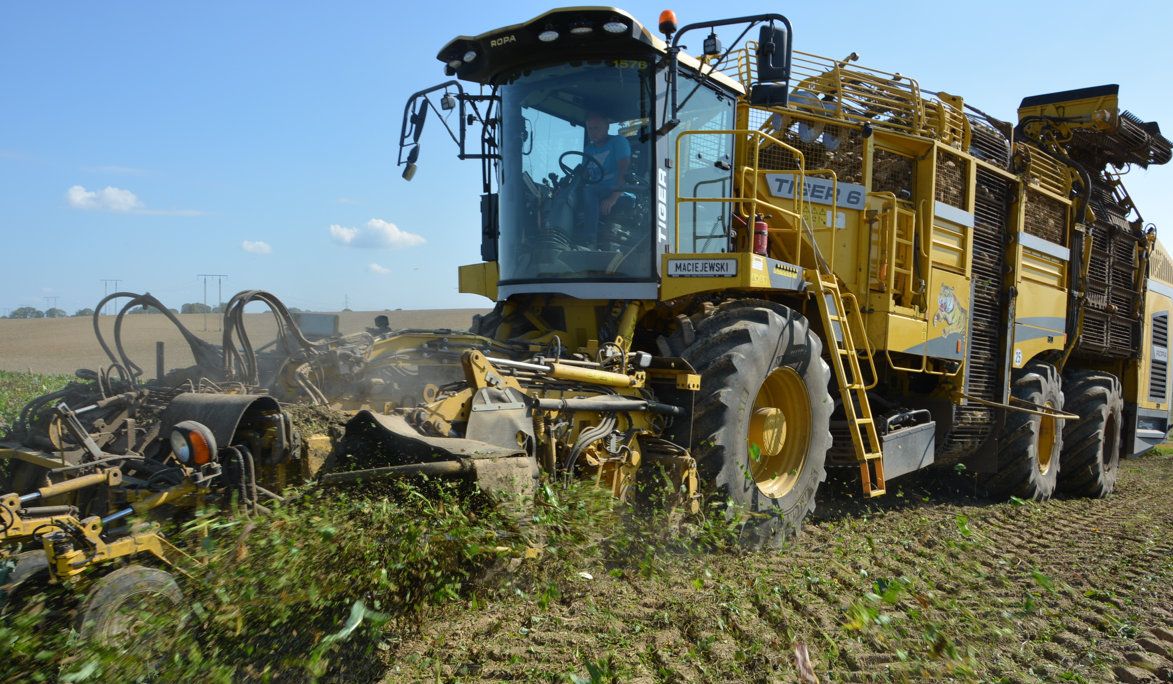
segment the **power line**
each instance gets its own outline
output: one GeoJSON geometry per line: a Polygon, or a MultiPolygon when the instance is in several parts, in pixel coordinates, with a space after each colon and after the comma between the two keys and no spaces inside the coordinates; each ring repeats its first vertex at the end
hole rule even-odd
{"type": "Polygon", "coordinates": [[[204,307],[204,331],[208,331],[207,324],[207,313],[208,309],[207,302],[207,287],[208,279],[215,278],[218,280],[218,295],[220,303],[223,303],[222,294],[222,285],[223,279],[227,278],[228,274],[197,274],[197,278],[203,279],[203,283],[204,295],[203,299],[204,307]]]}
{"type": "MultiPolygon", "coordinates": [[[[121,279],[99,279],[104,285],[104,297],[110,295],[110,284],[113,283],[113,291],[117,293],[121,279]]],[[[108,301],[105,306],[107,315],[109,314],[110,304],[108,301]]]]}

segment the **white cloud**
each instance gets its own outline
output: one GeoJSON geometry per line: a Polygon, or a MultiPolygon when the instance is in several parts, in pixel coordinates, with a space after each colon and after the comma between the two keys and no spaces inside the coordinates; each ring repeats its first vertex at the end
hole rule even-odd
{"type": "Polygon", "coordinates": [[[65,195],[68,204],[75,209],[98,211],[105,211],[143,215],[176,216],[200,216],[209,214],[205,211],[185,209],[147,209],[134,193],[128,190],[108,186],[102,190],[90,191],[80,185],[74,185],[68,189],[65,195]]]}
{"type": "Polygon", "coordinates": [[[349,245],[355,239],[359,232],[359,229],[353,228],[349,228],[338,225],[330,225],[330,231],[332,240],[343,245],[349,245]]]}
{"type": "Polygon", "coordinates": [[[380,249],[393,249],[417,246],[426,242],[424,237],[400,229],[394,224],[378,219],[372,219],[362,228],[354,228],[337,225],[330,225],[330,231],[332,240],[340,245],[359,248],[380,249]]]}
{"type": "Polygon", "coordinates": [[[336,200],[338,203],[356,205],[361,203],[356,200],[346,197],[342,197],[336,200]]]}
{"type": "Polygon", "coordinates": [[[270,245],[262,241],[250,241],[246,240],[242,242],[242,249],[246,252],[254,254],[269,254],[273,251],[270,245]]]}
{"type": "Polygon", "coordinates": [[[368,267],[369,272],[380,275],[385,275],[391,273],[390,269],[384,267],[376,263],[371,263],[368,267]]]}
{"type": "Polygon", "coordinates": [[[116,212],[129,212],[140,208],[142,204],[131,191],[108,186],[102,190],[94,191],[88,191],[82,186],[76,185],[69,188],[66,193],[67,202],[76,209],[109,211],[116,212]]]}

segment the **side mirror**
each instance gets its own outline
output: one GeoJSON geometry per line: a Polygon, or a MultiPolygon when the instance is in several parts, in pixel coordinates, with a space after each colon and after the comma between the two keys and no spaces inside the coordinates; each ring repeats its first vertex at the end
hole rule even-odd
{"type": "Polygon", "coordinates": [[[784,83],[789,80],[791,65],[791,38],[788,28],[768,24],[762,26],[759,33],[757,59],[757,74],[759,83],[780,82],[784,83]]]}

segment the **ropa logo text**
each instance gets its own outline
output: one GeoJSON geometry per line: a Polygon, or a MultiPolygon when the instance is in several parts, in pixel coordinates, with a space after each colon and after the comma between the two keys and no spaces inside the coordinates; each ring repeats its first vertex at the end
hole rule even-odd
{"type": "Polygon", "coordinates": [[[495,48],[516,42],[516,37],[512,34],[503,36],[491,40],[490,47],[495,48]]]}

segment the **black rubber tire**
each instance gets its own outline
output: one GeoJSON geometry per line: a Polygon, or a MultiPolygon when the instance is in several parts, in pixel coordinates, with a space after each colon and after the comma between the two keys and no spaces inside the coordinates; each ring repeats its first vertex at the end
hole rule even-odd
{"type": "Polygon", "coordinates": [[[20,603],[17,599],[24,585],[26,589],[36,584],[47,585],[49,578],[49,573],[47,557],[42,549],[21,553],[0,564],[0,617],[9,614],[10,610],[15,610],[20,603]]]}
{"type": "Polygon", "coordinates": [[[701,488],[710,501],[726,502],[726,517],[739,521],[739,543],[748,548],[776,547],[798,531],[807,515],[814,509],[816,490],[825,477],[824,463],[831,440],[829,425],[833,405],[828,393],[829,369],[821,357],[822,344],[803,316],[785,306],[757,300],[726,302],[697,326],[695,341],[682,354],[703,377],[696,397],[692,437],[692,453],[697,462],[701,488]],[[761,411],[781,417],[783,441],[751,460],[750,436],[752,415],[761,411]],[[767,394],[784,400],[773,402],[763,399],[767,394]],[[777,403],[791,402],[781,411],[777,403]]]}
{"type": "MultiPolygon", "coordinates": [[[[1063,420],[1020,411],[1009,411],[999,441],[998,473],[983,475],[980,479],[991,496],[1002,498],[1015,497],[1042,501],[1049,499],[1055,491],[1059,472],[1063,420]]],[[[1064,400],[1059,374],[1051,364],[1033,362],[1015,372],[1011,392],[1012,396],[1042,406],[1049,406],[1057,410],[1063,410],[1064,400]]]]}
{"type": "Polygon", "coordinates": [[[1064,375],[1065,394],[1068,398],[1065,411],[1081,416],[1079,420],[1065,420],[1058,488],[1063,493],[1096,498],[1108,496],[1115,487],[1120,456],[1124,406],[1122,385],[1114,375],[1100,371],[1077,370],[1064,375]]]}
{"type": "Polygon", "coordinates": [[[84,638],[104,646],[126,645],[129,640],[136,640],[139,624],[160,608],[167,610],[179,605],[182,600],[182,593],[172,574],[160,569],[136,565],[130,565],[114,571],[96,580],[90,589],[77,617],[77,629],[84,638]]]}

